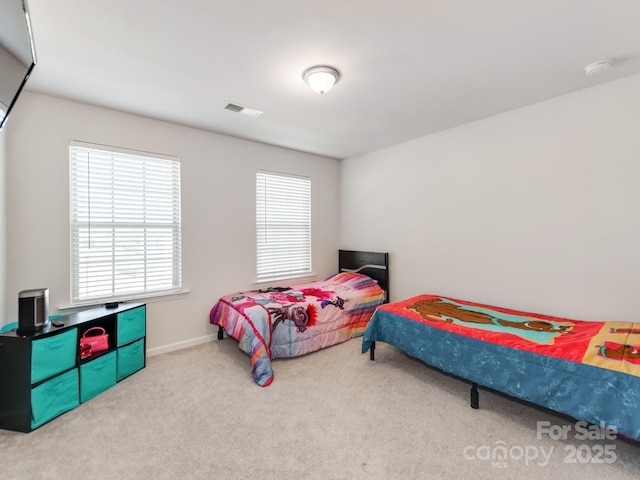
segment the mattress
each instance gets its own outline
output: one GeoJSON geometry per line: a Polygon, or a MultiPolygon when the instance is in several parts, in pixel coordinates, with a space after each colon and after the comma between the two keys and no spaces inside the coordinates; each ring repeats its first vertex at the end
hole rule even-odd
{"type": "Polygon", "coordinates": [[[210,323],[223,327],[229,335],[238,340],[240,349],[249,355],[253,379],[259,386],[267,386],[274,380],[271,359],[297,357],[362,335],[374,311],[383,301],[384,293],[376,281],[365,275],[354,272],[342,272],[321,281],[286,287],[276,287],[229,294],[219,299],[210,312],[210,323]]]}
{"type": "Polygon", "coordinates": [[[640,323],[579,321],[496,307],[434,295],[421,295],[379,307],[370,321],[363,337],[362,352],[368,351],[377,340],[394,346],[432,366],[477,384],[611,430],[636,440],[640,440],[640,323]]]}

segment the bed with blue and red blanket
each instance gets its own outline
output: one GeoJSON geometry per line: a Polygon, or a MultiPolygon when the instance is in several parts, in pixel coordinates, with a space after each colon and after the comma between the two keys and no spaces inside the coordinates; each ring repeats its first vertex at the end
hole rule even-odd
{"type": "Polygon", "coordinates": [[[210,323],[220,327],[218,339],[223,339],[222,331],[239,341],[239,348],[249,356],[252,376],[257,385],[268,386],[274,379],[271,359],[296,357],[361,336],[376,308],[388,298],[388,253],[339,250],[339,272],[323,280],[290,286],[269,287],[225,295],[216,302],[210,313],[210,323]]]}
{"type": "Polygon", "coordinates": [[[376,341],[387,343],[428,364],[472,383],[472,407],[477,408],[477,386],[485,387],[601,427],[605,427],[636,441],[640,441],[640,323],[580,321],[502,308],[434,295],[420,295],[415,297],[381,306],[372,317],[363,336],[362,353],[369,351],[372,359],[376,341]]]}

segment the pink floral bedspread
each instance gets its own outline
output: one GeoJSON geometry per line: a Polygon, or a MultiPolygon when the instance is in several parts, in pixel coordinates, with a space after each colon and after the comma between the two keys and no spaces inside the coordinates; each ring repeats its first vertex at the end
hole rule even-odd
{"type": "Polygon", "coordinates": [[[261,386],[267,386],[274,380],[271,359],[294,357],[315,351],[362,335],[374,311],[383,301],[383,290],[369,277],[355,272],[343,272],[324,280],[290,287],[275,287],[232,294],[222,297],[210,311],[210,323],[221,326],[231,336],[239,341],[239,348],[249,355],[253,379],[261,386]]]}

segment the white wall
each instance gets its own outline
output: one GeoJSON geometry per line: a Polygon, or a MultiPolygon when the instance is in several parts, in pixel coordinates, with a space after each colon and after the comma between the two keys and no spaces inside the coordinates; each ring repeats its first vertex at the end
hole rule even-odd
{"type": "Polygon", "coordinates": [[[341,170],[341,247],[390,251],[391,299],[396,300],[423,293],[433,293],[506,307],[573,318],[640,321],[637,304],[640,274],[640,76],[636,75],[344,161],[341,170]]]}
{"type": "Polygon", "coordinates": [[[71,139],[177,156],[181,158],[182,196],[183,284],[191,292],[184,298],[148,304],[148,328],[147,347],[157,353],[205,341],[217,331],[208,321],[209,310],[220,296],[251,287],[255,276],[255,173],[258,168],[309,176],[312,182],[313,270],[321,277],[335,273],[337,267],[339,200],[339,163],[335,160],[265,145],[33,93],[27,92],[22,95],[8,124],[7,161],[8,235],[7,318],[17,320],[17,294],[21,289],[48,287],[50,291],[50,308],[53,312],[61,305],[69,305],[69,233],[68,146],[71,139]]]}

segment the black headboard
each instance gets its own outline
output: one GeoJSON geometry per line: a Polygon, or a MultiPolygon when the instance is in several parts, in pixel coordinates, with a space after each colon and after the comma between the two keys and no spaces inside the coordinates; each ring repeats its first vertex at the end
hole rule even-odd
{"type": "Polygon", "coordinates": [[[339,250],[339,272],[352,271],[364,274],[377,281],[379,285],[385,292],[385,303],[389,302],[388,253],[367,252],[344,250],[339,250]]]}

